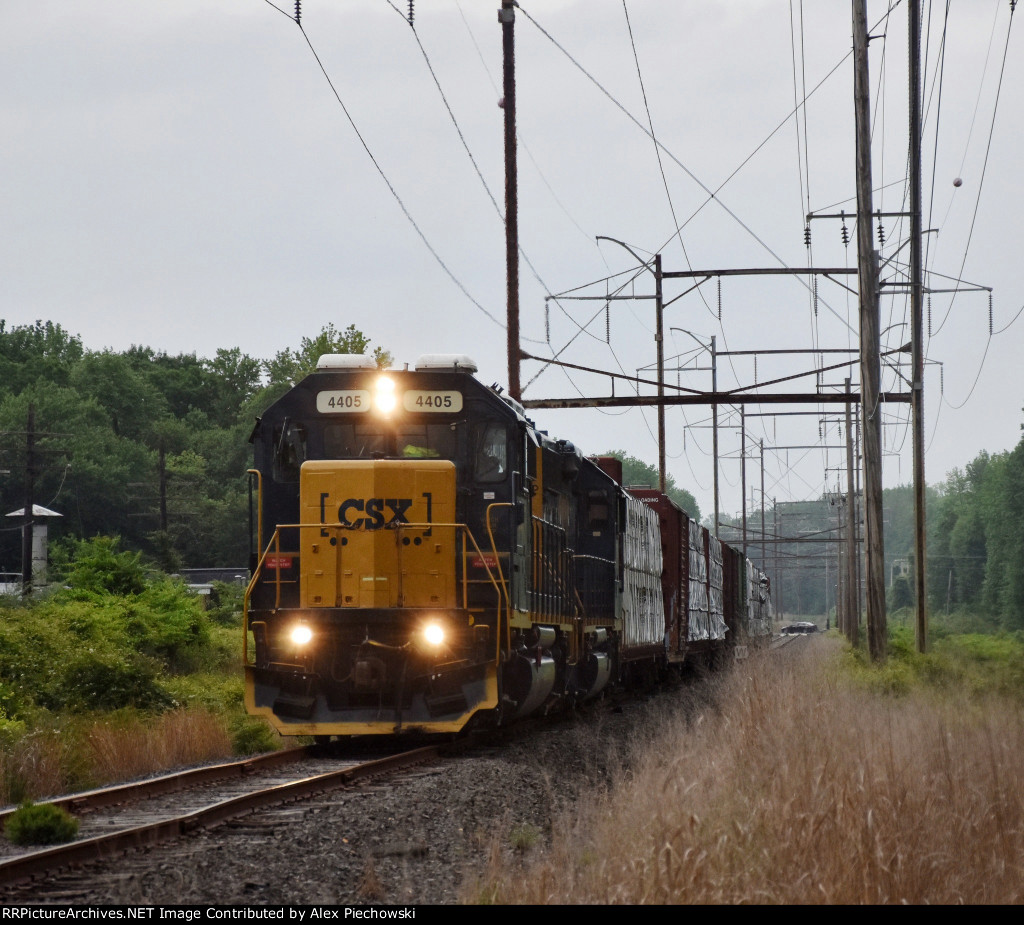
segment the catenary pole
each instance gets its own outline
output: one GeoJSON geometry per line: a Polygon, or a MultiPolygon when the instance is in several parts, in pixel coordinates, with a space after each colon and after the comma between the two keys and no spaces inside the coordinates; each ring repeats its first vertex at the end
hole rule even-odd
{"type": "Polygon", "coordinates": [[[920,9],[918,3],[911,1],[908,5],[909,25],[909,105],[911,225],[910,258],[911,286],[912,408],[915,541],[915,585],[916,643],[919,653],[927,652],[926,575],[926,503],[924,463],[923,358],[922,304],[923,292],[921,241],[922,230],[920,61],[920,9]]]}
{"type": "Polygon", "coordinates": [[[886,659],[886,634],[884,548],[882,525],[881,431],[878,258],[872,241],[872,181],[866,0],[853,0],[854,93],[855,109],[858,264],[860,315],[860,363],[863,418],[867,639],[870,658],[877,662],[886,659]]]}
{"type": "Polygon", "coordinates": [[[506,240],[508,386],[510,397],[518,401],[521,397],[520,369],[517,198],[514,28],[514,15],[515,0],[503,0],[498,15],[502,28],[503,60],[503,92],[506,193],[505,210],[506,240]]]}

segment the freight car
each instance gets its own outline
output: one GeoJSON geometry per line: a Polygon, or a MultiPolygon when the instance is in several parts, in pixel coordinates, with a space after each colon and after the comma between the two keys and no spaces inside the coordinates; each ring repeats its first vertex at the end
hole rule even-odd
{"type": "Polygon", "coordinates": [[[330,736],[454,733],[588,701],[621,685],[643,683],[698,663],[711,664],[769,638],[767,583],[751,564],[657,491],[624,489],[618,460],[586,457],[570,442],[538,429],[519,403],[477,380],[475,363],[461,355],[425,355],[410,369],[379,370],[370,356],[329,355],[260,417],[253,432],[251,579],[246,589],[243,651],[247,710],[267,718],[282,734],[330,736]]]}

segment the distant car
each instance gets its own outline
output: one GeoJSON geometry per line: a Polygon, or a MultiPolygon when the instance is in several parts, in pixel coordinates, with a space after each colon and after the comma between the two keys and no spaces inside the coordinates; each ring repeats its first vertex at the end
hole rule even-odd
{"type": "Polygon", "coordinates": [[[781,634],[801,634],[819,632],[817,624],[810,622],[797,622],[785,626],[780,630],[781,634]]]}

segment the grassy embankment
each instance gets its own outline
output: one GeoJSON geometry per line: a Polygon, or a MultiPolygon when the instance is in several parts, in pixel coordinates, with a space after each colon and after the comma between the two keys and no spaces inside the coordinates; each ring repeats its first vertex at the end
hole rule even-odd
{"type": "Polygon", "coordinates": [[[134,574],[139,563],[129,555],[93,545],[87,550],[91,572],[74,569],[76,585],[56,589],[48,596],[27,604],[12,596],[0,597],[0,806],[82,790],[177,767],[277,748],[282,741],[265,723],[244,715],[240,666],[241,626],[240,588],[219,586],[219,599],[209,609],[178,580],[134,574]]]}
{"type": "Polygon", "coordinates": [[[888,664],[874,668],[835,635],[804,639],[802,656],[757,658],[716,679],[713,709],[667,709],[660,727],[638,731],[633,755],[622,758],[619,779],[596,797],[590,782],[584,798],[532,844],[517,840],[514,815],[494,848],[489,872],[466,883],[466,902],[548,904],[770,904],[1021,903],[1024,899],[1024,637],[958,634],[937,639],[926,657],[913,652],[912,635],[897,627],[891,638],[888,664]]]}
{"type": "MultiPolygon", "coordinates": [[[[637,732],[633,756],[617,756],[623,773],[603,794],[586,781],[586,797],[539,838],[524,838],[513,814],[487,874],[467,884],[467,901],[503,903],[1020,903],[1024,898],[1024,640],[1020,635],[944,634],[938,626],[928,656],[914,653],[908,630],[892,620],[889,662],[876,668],[834,636],[795,640],[811,644],[802,658],[754,659],[719,677],[701,688],[699,709],[668,709],[662,721],[637,732]]],[[[93,580],[28,606],[13,598],[0,600],[0,805],[78,790],[179,766],[277,747],[281,741],[265,724],[244,716],[239,665],[240,628],[237,593],[221,587],[222,602],[207,611],[179,584],[158,577],[120,594],[93,580]]]]}

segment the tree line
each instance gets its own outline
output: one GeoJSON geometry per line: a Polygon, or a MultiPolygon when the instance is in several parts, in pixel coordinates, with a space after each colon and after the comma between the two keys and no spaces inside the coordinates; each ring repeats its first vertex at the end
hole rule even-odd
{"type": "MultiPolygon", "coordinates": [[[[994,454],[983,451],[962,469],[954,468],[942,482],[926,487],[927,562],[925,570],[928,612],[934,615],[970,614],[991,626],[1013,630],[1024,629],[1024,439],[1011,451],[994,454]]],[[[845,496],[825,495],[818,499],[767,505],[764,515],[766,543],[761,547],[761,509],[747,513],[747,553],[773,576],[773,599],[789,614],[814,615],[833,613],[844,564],[847,517],[845,496]]],[[[888,610],[897,612],[914,606],[914,503],[911,484],[883,490],[884,544],[888,610]]],[[[740,522],[727,518],[720,531],[722,538],[737,546],[743,541],[740,522]]]]}
{"type": "Polygon", "coordinates": [[[187,567],[239,567],[248,562],[248,439],[257,416],[314,366],[323,353],[373,353],[382,366],[391,360],[353,325],[341,331],[329,324],[314,338],[303,338],[297,348],[285,348],[267,360],[250,357],[237,348],[217,350],[212,359],[190,354],[171,355],[142,345],[120,352],[87,350],[79,337],[50,321],[11,327],[0,321],[0,572],[21,572],[22,519],[3,516],[24,507],[29,478],[35,503],[62,515],[53,525],[53,534],[69,538],[118,536],[126,547],[142,551],[168,573],[187,567]]]}

